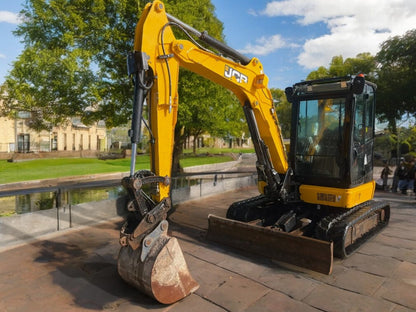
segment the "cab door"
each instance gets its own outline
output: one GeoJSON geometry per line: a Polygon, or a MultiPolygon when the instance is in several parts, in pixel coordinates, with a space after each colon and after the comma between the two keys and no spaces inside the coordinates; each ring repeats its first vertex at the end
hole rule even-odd
{"type": "Polygon", "coordinates": [[[374,128],[375,118],[374,114],[375,108],[375,101],[374,88],[371,86],[366,84],[363,93],[354,95],[353,111],[354,113],[353,131],[350,157],[351,163],[351,185],[353,186],[368,182],[373,179],[373,158],[374,136],[374,128]]]}

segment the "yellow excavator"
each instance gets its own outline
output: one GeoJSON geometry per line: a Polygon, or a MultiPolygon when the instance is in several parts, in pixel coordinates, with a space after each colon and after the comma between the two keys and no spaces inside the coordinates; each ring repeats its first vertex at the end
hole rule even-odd
{"type": "Polygon", "coordinates": [[[331,273],[334,255],[343,259],[352,253],[364,242],[388,224],[391,209],[387,203],[374,201],[373,154],[376,86],[361,75],[300,82],[285,90],[287,98],[292,104],[290,152],[286,152],[268,82],[263,66],[257,58],[249,58],[207,34],[197,30],[165,12],[165,5],[158,0],[146,5],[136,28],[133,52],[128,56],[128,71],[135,84],[131,136],[132,152],[130,175],[121,181],[129,196],[128,215],[120,233],[121,248],[118,259],[118,272],[123,279],[163,304],[170,304],[183,298],[198,289],[198,283],[192,278],[177,240],[168,234],[167,213],[171,207],[170,194],[170,183],[175,126],[179,107],[178,88],[179,66],[184,67],[231,90],[239,100],[244,111],[257,157],[258,186],[259,196],[233,203],[227,211],[226,218],[210,215],[207,237],[211,240],[294,265],[327,274],[331,273]],[[135,171],[135,157],[141,133],[145,104],[148,114],[147,122],[143,122],[150,132],[151,170],[135,171]],[[177,40],[173,32],[173,27],[184,33],[188,40],[177,40]]]}

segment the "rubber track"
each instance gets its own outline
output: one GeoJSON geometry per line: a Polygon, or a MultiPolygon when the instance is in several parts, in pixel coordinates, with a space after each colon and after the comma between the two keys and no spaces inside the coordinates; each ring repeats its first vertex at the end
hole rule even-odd
{"type": "Polygon", "coordinates": [[[329,216],[325,218],[318,223],[317,233],[320,233],[318,239],[322,239],[334,242],[334,256],[341,258],[345,258],[350,255],[366,241],[377,233],[388,224],[390,215],[390,209],[389,205],[383,202],[374,201],[370,201],[353,208],[345,213],[335,216],[329,216]],[[345,245],[346,234],[349,228],[353,226],[362,220],[382,209],[385,209],[385,219],[378,223],[378,225],[358,239],[352,244],[347,247],[345,245]]]}
{"type": "Polygon", "coordinates": [[[258,196],[246,199],[241,201],[235,202],[228,208],[226,217],[230,219],[246,222],[248,222],[261,217],[258,212],[260,212],[259,207],[265,207],[269,203],[274,202],[263,195],[258,195],[258,196]]]}

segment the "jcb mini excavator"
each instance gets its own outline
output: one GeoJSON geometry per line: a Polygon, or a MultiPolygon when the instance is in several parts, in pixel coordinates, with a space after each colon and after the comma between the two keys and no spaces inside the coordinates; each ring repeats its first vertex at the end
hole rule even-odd
{"type": "Polygon", "coordinates": [[[390,211],[389,204],[374,201],[373,156],[375,85],[365,80],[364,75],[300,82],[285,90],[287,98],[292,104],[290,152],[287,156],[266,75],[258,58],[250,59],[203,32],[199,31],[166,13],[163,2],[155,1],[146,5],[136,28],[134,50],[128,57],[128,70],[133,79],[135,87],[131,132],[132,152],[130,175],[121,181],[129,195],[128,215],[120,233],[121,247],[118,260],[118,271],[123,279],[162,303],[169,304],[183,298],[198,289],[198,283],[191,277],[177,239],[168,235],[167,211],[171,208],[170,185],[174,131],[179,106],[178,91],[179,66],[184,67],[229,89],[237,96],[244,110],[257,157],[258,187],[260,196],[233,203],[228,210],[225,218],[209,215],[208,239],[291,264],[327,274],[331,273],[334,255],[343,258],[348,256],[370,237],[388,224],[390,211]],[[145,104],[148,112],[147,125],[150,135],[151,171],[135,171],[136,146],[141,135],[141,122],[145,104]],[[177,40],[171,28],[182,31],[189,40],[177,40]],[[205,45],[197,43],[196,38],[205,45]]]}

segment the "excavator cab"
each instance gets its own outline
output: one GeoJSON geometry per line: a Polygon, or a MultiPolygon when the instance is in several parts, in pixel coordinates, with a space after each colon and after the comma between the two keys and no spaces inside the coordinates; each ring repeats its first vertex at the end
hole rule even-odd
{"type": "MultiPolygon", "coordinates": [[[[332,270],[333,256],[344,258],[352,254],[360,245],[387,225],[389,220],[390,210],[388,203],[374,201],[375,183],[373,179],[373,155],[375,111],[375,97],[376,85],[364,79],[364,75],[351,76],[299,82],[285,90],[288,101],[292,103],[292,117],[289,160],[289,170],[279,184],[278,191],[266,193],[253,198],[233,203],[227,211],[226,218],[209,216],[210,227],[207,235],[214,240],[241,249],[245,248],[261,255],[323,273],[329,274],[332,270]]],[[[248,123],[254,127],[256,123],[248,123]]]]}
{"type": "MultiPolygon", "coordinates": [[[[292,104],[291,151],[289,157],[290,165],[294,170],[294,180],[303,185],[349,189],[368,184],[370,190],[373,186],[373,166],[372,161],[374,136],[375,108],[375,95],[376,85],[364,79],[363,74],[353,78],[349,77],[335,78],[301,82],[285,90],[287,97],[292,104]]],[[[351,205],[360,204],[355,202],[351,205]]],[[[332,198],[335,202],[337,198],[332,198]]]]}

